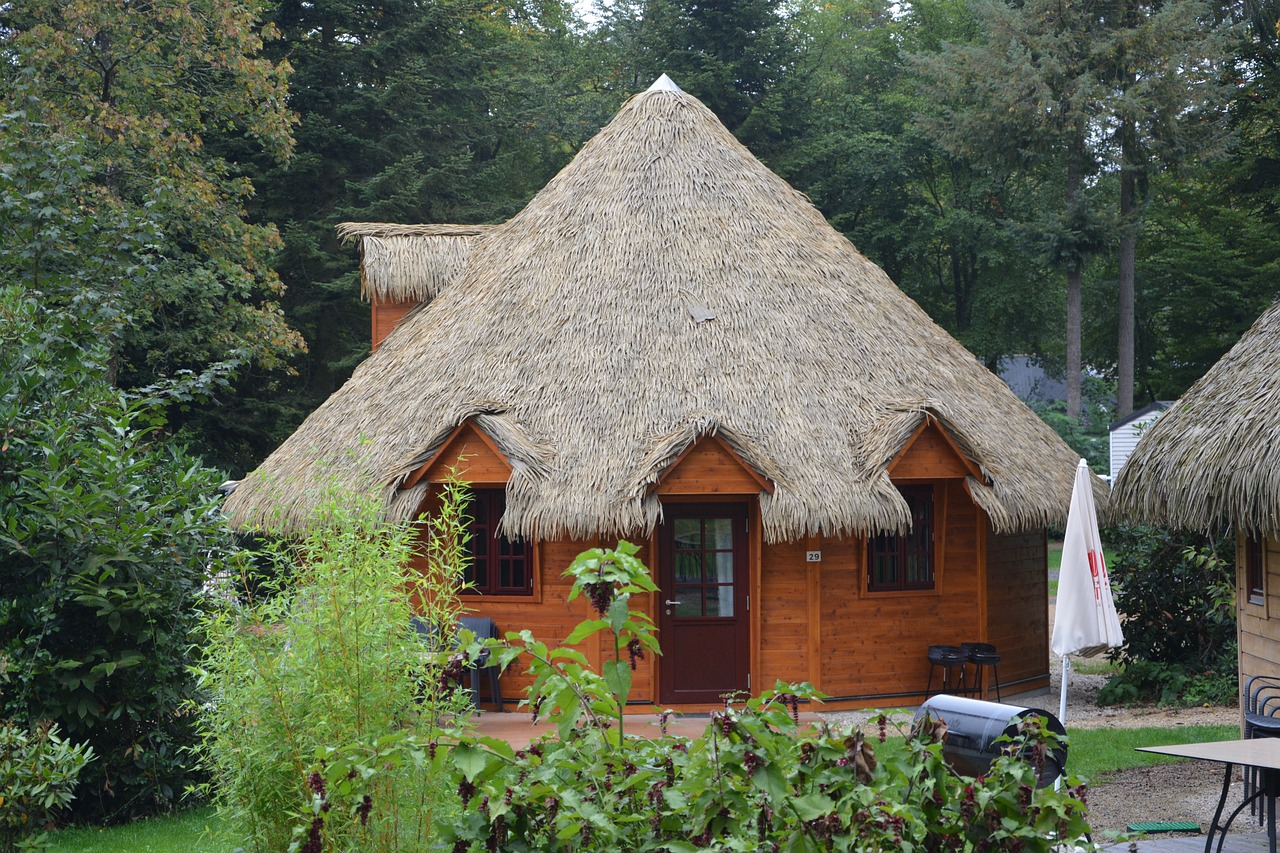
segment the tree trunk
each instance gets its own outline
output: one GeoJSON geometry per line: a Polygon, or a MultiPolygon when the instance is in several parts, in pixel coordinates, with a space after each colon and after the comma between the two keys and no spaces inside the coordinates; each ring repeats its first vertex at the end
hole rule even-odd
{"type": "Polygon", "coordinates": [[[1134,257],[1138,244],[1137,201],[1137,175],[1134,171],[1138,161],[1137,132],[1131,119],[1125,118],[1120,128],[1120,278],[1116,288],[1116,300],[1120,310],[1120,325],[1116,338],[1116,414],[1123,418],[1133,413],[1133,345],[1134,323],[1134,257]]]}
{"type": "MultiPolygon", "coordinates": [[[[1066,364],[1067,416],[1077,420],[1081,414],[1082,332],[1082,263],[1077,254],[1073,254],[1068,262],[1066,275],[1067,283],[1066,364]]],[[[1066,208],[1071,211],[1077,206],[1081,180],[1080,173],[1080,163],[1074,149],[1068,156],[1065,195],[1066,208]]]]}
{"type": "Polygon", "coordinates": [[[1132,170],[1132,164],[1125,158],[1121,172],[1120,205],[1122,233],[1119,246],[1117,299],[1118,303],[1117,406],[1117,416],[1122,419],[1132,413],[1134,400],[1135,275],[1136,225],[1134,218],[1134,188],[1135,176],[1132,170]]]}

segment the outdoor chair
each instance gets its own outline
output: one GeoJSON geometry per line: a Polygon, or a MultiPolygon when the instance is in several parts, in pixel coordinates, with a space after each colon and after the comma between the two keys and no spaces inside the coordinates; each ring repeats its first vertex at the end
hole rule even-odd
{"type": "Polygon", "coordinates": [[[974,666],[974,676],[972,685],[967,692],[977,697],[981,697],[985,680],[984,674],[986,667],[991,669],[998,702],[1002,701],[1000,687],[998,668],[1001,659],[994,644],[975,642],[961,644],[961,651],[965,655],[966,661],[974,666]]]}
{"type": "MultiPolygon", "coordinates": [[[[500,686],[500,672],[498,667],[491,664],[489,651],[485,649],[478,660],[468,666],[470,686],[469,691],[472,704],[478,708],[480,700],[481,669],[488,675],[490,697],[500,712],[504,709],[500,686]]],[[[478,640],[498,638],[499,634],[496,625],[492,619],[485,617],[461,617],[458,628],[471,631],[478,640]]],[[[426,646],[429,652],[437,652],[443,650],[440,644],[440,633],[437,627],[415,615],[411,620],[413,627],[426,646]]]]}
{"type": "MultiPolygon", "coordinates": [[[[1256,675],[1248,680],[1242,692],[1242,702],[1244,714],[1243,734],[1246,739],[1269,737],[1280,737],[1280,677],[1256,675]]],[[[1253,794],[1259,782],[1260,771],[1255,768],[1246,768],[1244,783],[1244,794],[1246,799],[1253,794]]],[[[1251,807],[1251,814],[1261,819],[1262,815],[1256,803],[1251,807]]]]}
{"type": "Polygon", "coordinates": [[[968,659],[966,654],[959,646],[941,645],[930,645],[927,651],[930,668],[925,694],[930,696],[935,667],[942,667],[941,692],[946,693],[951,692],[964,693],[965,667],[968,659]],[[957,669],[958,673],[953,676],[957,669]]]}

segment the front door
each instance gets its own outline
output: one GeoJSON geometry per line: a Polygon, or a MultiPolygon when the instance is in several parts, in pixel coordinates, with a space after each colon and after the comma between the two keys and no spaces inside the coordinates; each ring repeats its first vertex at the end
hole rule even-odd
{"type": "Polygon", "coordinates": [[[748,571],[747,506],[743,504],[668,504],[664,506],[659,579],[659,637],[663,651],[661,662],[661,703],[717,703],[723,694],[749,689],[749,623],[747,591],[748,571]]]}

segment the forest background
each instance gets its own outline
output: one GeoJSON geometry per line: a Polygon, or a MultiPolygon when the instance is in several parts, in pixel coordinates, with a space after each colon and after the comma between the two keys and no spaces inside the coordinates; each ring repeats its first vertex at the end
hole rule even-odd
{"type": "Polygon", "coordinates": [[[1277,11],[1265,3],[930,0],[899,4],[870,0],[619,0],[586,8],[552,0],[508,3],[476,0],[209,0],[148,2],[23,0],[0,5],[0,131],[8,201],[0,215],[6,273],[35,287],[45,305],[95,313],[110,382],[124,391],[169,394],[165,428],[208,464],[237,478],[252,468],[343,382],[369,351],[368,306],[360,301],[356,253],[334,235],[339,221],[494,223],[515,214],[620,107],[664,72],[706,103],[759,158],[812,199],[832,223],[990,368],[1008,355],[1028,355],[1070,381],[1064,415],[1089,415],[1089,396],[1070,377],[1097,376],[1120,416],[1154,399],[1174,399],[1202,374],[1280,292],[1277,193],[1280,185],[1277,11]]]}

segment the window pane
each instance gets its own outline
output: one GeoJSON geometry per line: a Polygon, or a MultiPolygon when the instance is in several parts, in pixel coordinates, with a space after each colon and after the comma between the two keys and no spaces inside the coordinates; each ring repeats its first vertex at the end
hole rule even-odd
{"type": "Polygon", "coordinates": [[[707,616],[730,617],[734,616],[733,585],[713,585],[706,588],[707,616]]]}
{"type": "Polygon", "coordinates": [[[705,547],[709,550],[731,550],[733,546],[733,518],[707,518],[705,522],[705,532],[706,542],[705,547]]]}
{"type": "Polygon", "coordinates": [[[470,562],[470,572],[464,574],[464,576],[473,583],[477,590],[485,590],[488,585],[488,565],[487,561],[473,558],[470,562]]]}
{"type": "Polygon", "coordinates": [[[733,583],[734,579],[733,569],[734,557],[733,552],[719,552],[706,555],[707,583],[733,583]]]}
{"type": "Polygon", "coordinates": [[[673,613],[677,616],[703,616],[702,586],[676,586],[676,599],[680,603],[674,606],[673,613]]]}
{"type": "Polygon", "coordinates": [[[674,545],[676,549],[702,549],[702,543],[701,520],[696,518],[677,518],[674,523],[674,545]]]}
{"type": "Polygon", "coordinates": [[[699,552],[676,552],[675,557],[675,579],[677,583],[697,583],[702,581],[702,565],[703,555],[699,552]]]}

